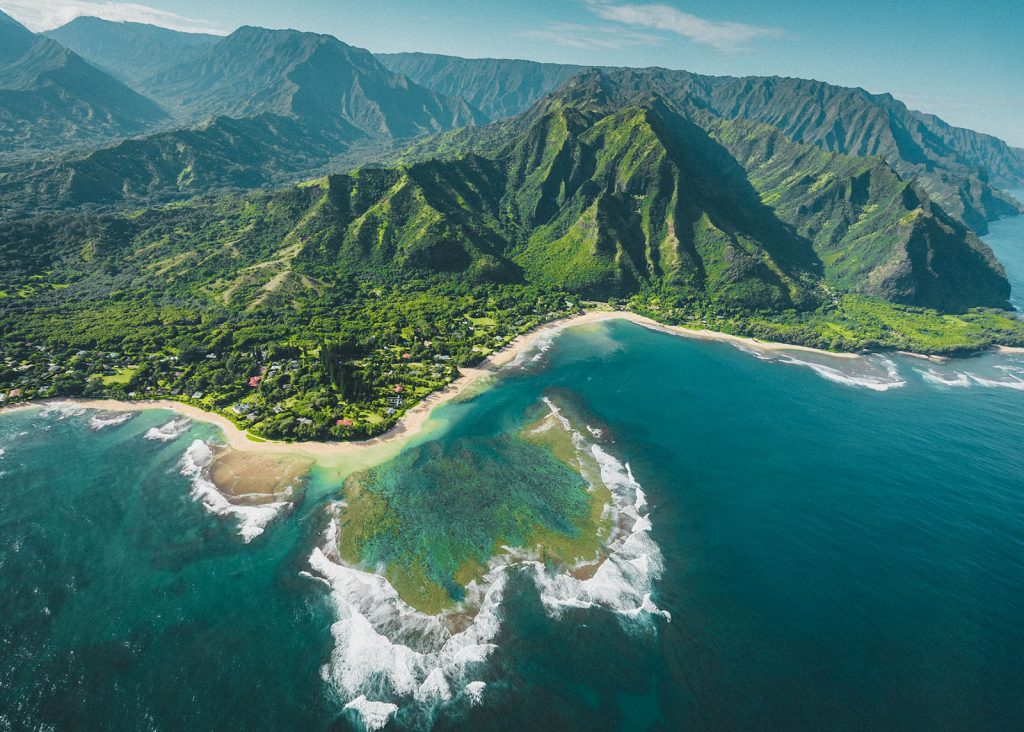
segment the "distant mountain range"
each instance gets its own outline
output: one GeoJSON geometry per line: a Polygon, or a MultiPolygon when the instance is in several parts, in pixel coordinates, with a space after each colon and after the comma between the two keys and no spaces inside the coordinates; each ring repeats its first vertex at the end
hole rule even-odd
{"type": "MultiPolygon", "coordinates": [[[[604,300],[658,290],[692,302],[713,302],[732,311],[810,311],[847,292],[903,304],[957,311],[976,306],[1006,307],[1010,289],[1000,265],[974,233],[943,211],[918,184],[904,181],[880,158],[844,156],[790,140],[777,128],[746,120],[728,120],[650,92],[639,93],[597,70],[580,74],[516,118],[430,137],[408,152],[406,164],[330,176],[317,186],[288,189],[248,202],[200,201],[145,213],[146,227],[211,232],[208,245],[220,264],[203,272],[226,287],[243,275],[249,291],[272,282],[333,282],[352,277],[392,283],[444,276],[471,283],[525,283],[604,300]],[[224,258],[220,233],[239,207],[277,211],[271,230],[252,217],[242,239],[258,239],[263,252],[259,260],[224,258]]],[[[93,231],[90,257],[104,251],[111,262],[132,262],[145,255],[125,246],[137,226],[134,215],[109,218],[98,226],[88,217],[43,234],[74,272],[103,265],[101,260],[78,261],[80,231],[93,231]]],[[[36,223],[4,231],[8,250],[40,233],[36,223]]]]}
{"type": "MultiPolygon", "coordinates": [[[[134,69],[133,85],[175,116],[173,128],[81,154],[16,165],[0,176],[0,187],[10,208],[56,208],[91,203],[107,204],[139,198],[185,196],[221,188],[262,186],[312,174],[353,147],[365,146],[377,156],[396,142],[428,133],[485,121],[485,116],[465,102],[424,88],[385,68],[370,53],[347,45],[330,36],[244,27],[224,38],[178,33],[143,25],[80,19],[51,34],[94,56],[92,60],[125,76],[124,69],[134,69]],[[153,69],[153,75],[139,81],[137,69],[153,69]],[[118,37],[124,37],[123,53],[114,58],[118,37]]],[[[50,38],[39,42],[57,45],[50,38]]]]}
{"type": "Polygon", "coordinates": [[[0,12],[0,153],[32,151],[39,153],[63,147],[100,143],[138,133],[170,120],[159,105],[97,68],[54,40],[34,34],[12,18],[0,12]]]}
{"type": "MultiPolygon", "coordinates": [[[[67,262],[76,262],[75,231],[131,232],[134,219],[116,211],[119,205],[141,206],[231,189],[279,186],[319,173],[334,173],[320,183],[249,198],[245,205],[274,207],[273,231],[249,223],[268,258],[246,264],[247,271],[295,282],[329,282],[354,275],[393,283],[440,276],[471,282],[532,284],[601,299],[662,292],[681,302],[711,302],[736,312],[810,311],[851,293],[906,305],[958,312],[975,306],[1006,308],[1010,288],[1001,267],[977,235],[994,218],[1020,211],[996,186],[1024,185],[1024,152],[986,135],[955,128],[886,96],[797,79],[710,77],[663,69],[588,68],[503,60],[471,60],[421,54],[374,55],[325,35],[244,27],[223,38],[81,18],[43,38],[9,21],[0,27],[13,41],[0,47],[0,79],[24,79],[25,105],[4,110],[6,131],[19,113],[28,142],[13,133],[0,135],[5,150],[47,150],[0,171],[0,207],[12,218],[71,208],[51,237],[67,262]],[[51,90],[54,77],[96,109],[69,132],[77,101],[59,112],[49,107],[73,96],[51,90]],[[70,154],[53,151],[107,135],[121,140],[70,154]],[[74,209],[87,204],[114,208],[99,224],[74,209]],[[35,57],[63,58],[63,65],[39,66],[35,57]],[[94,131],[85,124],[99,117],[108,121],[94,131]]],[[[148,208],[148,223],[191,217],[218,231],[227,199],[210,195],[181,209],[148,208]]],[[[42,216],[6,229],[4,248],[16,261],[30,261],[19,236],[35,242],[42,216]]],[[[220,283],[236,276],[224,258],[210,276],[220,283]]],[[[114,238],[90,249],[128,257],[114,238]]]]}
{"type": "Polygon", "coordinates": [[[170,67],[195,61],[219,41],[222,37],[208,34],[179,32],[147,24],[123,22],[119,23],[84,16],[77,18],[65,25],[43,34],[85,58],[99,68],[134,87],[170,67]]]}

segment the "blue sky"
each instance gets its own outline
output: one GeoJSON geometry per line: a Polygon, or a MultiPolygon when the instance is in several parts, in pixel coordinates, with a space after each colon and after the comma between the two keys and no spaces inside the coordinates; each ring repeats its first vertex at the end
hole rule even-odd
{"type": "Polygon", "coordinates": [[[473,57],[513,57],[567,63],[671,67],[712,74],[798,76],[894,94],[912,107],[935,113],[952,123],[997,135],[1024,148],[1024,2],[1017,0],[860,0],[856,3],[833,0],[660,0],[516,0],[509,2],[478,0],[237,0],[148,0],[143,4],[96,0],[0,0],[0,7],[35,29],[56,26],[80,14],[155,23],[184,30],[227,32],[242,24],[327,32],[351,44],[377,51],[416,50],[473,57]]]}

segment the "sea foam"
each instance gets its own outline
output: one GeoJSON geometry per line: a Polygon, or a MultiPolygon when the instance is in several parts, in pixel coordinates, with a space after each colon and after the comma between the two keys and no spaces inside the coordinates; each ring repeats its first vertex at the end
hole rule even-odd
{"type": "Polygon", "coordinates": [[[195,500],[200,500],[206,510],[216,515],[235,517],[239,522],[239,534],[247,544],[263,533],[266,527],[289,503],[284,501],[255,506],[234,505],[219,491],[209,477],[209,468],[213,460],[213,452],[209,445],[201,440],[194,440],[181,459],[180,467],[181,474],[192,479],[192,495],[195,500]]]}
{"type": "Polygon", "coordinates": [[[885,376],[879,375],[861,375],[848,373],[834,367],[812,361],[802,360],[789,355],[780,355],[778,362],[783,364],[803,366],[809,368],[821,377],[838,384],[854,387],[865,388],[873,391],[882,392],[905,386],[906,382],[895,363],[887,357],[881,356],[876,359],[886,371],[885,376]]]}
{"type": "Polygon", "coordinates": [[[472,677],[495,648],[492,641],[500,626],[497,610],[505,587],[504,573],[492,571],[485,579],[486,589],[474,599],[480,606],[469,627],[452,634],[439,617],[423,614],[404,603],[384,577],[345,566],[327,556],[334,552],[332,535],[337,529],[333,521],[326,547],[313,550],[310,561],[313,572],[329,584],[337,615],[331,631],[336,642],[330,660],[322,669],[322,677],[342,698],[373,699],[373,704],[413,704],[429,718],[438,706],[452,699],[452,688],[462,688],[473,681],[472,677]]]}
{"type": "Polygon", "coordinates": [[[186,417],[178,417],[159,427],[155,427],[151,428],[143,435],[144,439],[163,442],[170,442],[176,440],[186,432],[191,426],[191,420],[186,417]]]}
{"type": "Polygon", "coordinates": [[[481,701],[485,683],[476,677],[496,647],[494,641],[501,627],[501,606],[510,571],[526,571],[536,586],[547,614],[557,618],[568,608],[601,608],[614,613],[626,624],[649,628],[652,617],[671,618],[651,599],[654,583],[664,569],[661,551],[650,535],[651,526],[647,498],[628,466],[575,430],[553,403],[545,398],[552,415],[569,431],[578,450],[587,452],[598,464],[602,480],[612,493],[612,503],[604,507],[614,526],[606,557],[590,579],[577,579],[568,572],[551,573],[532,550],[504,547],[502,553],[492,558],[482,579],[467,584],[465,599],[454,612],[472,618],[465,629],[453,633],[443,617],[424,614],[405,603],[384,576],[344,565],[337,556],[338,520],[331,518],[323,547],[314,549],[309,559],[313,577],[328,584],[338,620],[331,626],[335,644],[329,661],[322,669],[322,678],[348,703],[365,709],[367,704],[413,706],[429,719],[440,704],[463,700],[473,706],[481,701]]]}
{"type": "Polygon", "coordinates": [[[924,381],[935,386],[967,388],[971,386],[971,380],[969,375],[961,372],[955,372],[952,374],[946,374],[933,369],[926,370],[916,369],[924,381]]]}
{"type": "Polygon", "coordinates": [[[368,701],[365,696],[360,696],[345,705],[345,709],[357,712],[365,729],[371,732],[384,728],[388,723],[391,717],[398,709],[397,705],[391,703],[368,701]]]}
{"type": "Polygon", "coordinates": [[[90,429],[97,431],[110,427],[118,426],[128,421],[134,417],[134,412],[124,412],[116,413],[103,412],[91,417],[88,424],[90,429]]]}

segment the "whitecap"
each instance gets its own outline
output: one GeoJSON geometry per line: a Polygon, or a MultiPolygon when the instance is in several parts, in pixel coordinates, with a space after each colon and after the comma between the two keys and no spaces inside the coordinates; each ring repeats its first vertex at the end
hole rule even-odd
{"type": "Polygon", "coordinates": [[[62,421],[71,417],[80,416],[86,412],[85,408],[72,402],[55,402],[47,405],[40,414],[44,417],[51,417],[55,415],[62,421]]]}
{"type": "Polygon", "coordinates": [[[1005,388],[1015,390],[1024,391],[1024,380],[1012,373],[1007,373],[1007,377],[1002,379],[990,379],[969,372],[968,376],[976,383],[984,387],[991,388],[1005,388]]]}
{"type": "Polygon", "coordinates": [[[88,425],[91,430],[98,431],[107,428],[121,425],[128,421],[134,417],[134,412],[109,413],[103,412],[92,417],[89,421],[88,425]]]}
{"type": "Polygon", "coordinates": [[[482,703],[482,698],[483,692],[486,687],[486,683],[481,681],[475,681],[466,685],[465,690],[472,707],[482,703]]]}
{"type": "Polygon", "coordinates": [[[190,428],[191,424],[191,420],[186,417],[178,417],[159,427],[150,428],[143,436],[143,439],[164,442],[170,442],[176,440],[190,428]]]}
{"type": "Polygon", "coordinates": [[[746,354],[753,356],[759,360],[768,361],[773,360],[772,356],[766,351],[746,344],[742,342],[732,341],[728,341],[734,348],[746,354]]]}
{"type": "Polygon", "coordinates": [[[330,520],[323,548],[315,548],[309,557],[310,576],[328,583],[337,618],[331,629],[335,644],[329,662],[321,668],[322,678],[344,699],[381,699],[393,704],[416,703],[419,713],[431,714],[439,705],[453,700],[453,689],[463,689],[470,704],[479,704],[486,684],[475,677],[491,655],[501,623],[500,607],[511,568],[522,568],[534,582],[546,612],[556,618],[567,608],[604,608],[634,627],[650,627],[652,617],[671,618],[652,601],[653,584],[663,571],[662,553],[650,535],[651,525],[646,497],[628,466],[595,445],[588,444],[549,399],[544,399],[554,418],[570,431],[577,449],[592,455],[613,498],[603,511],[614,525],[606,557],[590,579],[580,580],[567,573],[550,573],[534,550],[505,547],[500,555],[492,558],[482,579],[467,584],[464,601],[453,612],[470,619],[467,627],[455,633],[444,616],[426,615],[405,603],[384,576],[344,565],[337,556],[338,520],[330,520]]]}
{"type": "Polygon", "coordinates": [[[346,710],[352,709],[358,713],[365,729],[371,732],[384,728],[388,723],[391,717],[398,709],[396,704],[369,700],[362,695],[344,705],[346,710]]]}
{"type": "Polygon", "coordinates": [[[808,367],[820,376],[835,383],[882,392],[905,386],[906,382],[901,376],[898,367],[891,359],[884,357],[878,359],[886,371],[886,376],[855,375],[827,365],[795,358],[789,355],[781,355],[779,363],[808,367]]]}
{"type": "Polygon", "coordinates": [[[263,533],[266,527],[289,503],[284,501],[254,506],[248,506],[232,504],[217,488],[209,478],[208,471],[213,459],[213,454],[209,445],[201,440],[195,440],[184,454],[180,463],[181,474],[192,479],[192,495],[195,500],[200,500],[207,511],[216,515],[235,517],[239,522],[239,534],[247,544],[263,533]]]}
{"type": "Polygon", "coordinates": [[[933,369],[923,370],[915,369],[922,377],[925,382],[938,386],[951,387],[969,387],[972,383],[967,373],[955,372],[951,375],[942,373],[933,369]]]}

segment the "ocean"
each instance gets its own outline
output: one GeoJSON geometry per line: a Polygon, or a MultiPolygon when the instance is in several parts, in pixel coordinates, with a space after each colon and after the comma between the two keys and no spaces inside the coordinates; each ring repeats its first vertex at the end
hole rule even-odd
{"type": "MultiPolygon", "coordinates": [[[[0,414],[0,729],[588,729],[1024,729],[1024,355],[990,355],[941,363],[881,354],[854,361],[800,352],[764,352],[659,333],[622,321],[565,330],[522,358],[487,390],[435,410],[427,434],[379,469],[391,484],[431,492],[417,514],[429,513],[439,536],[460,537],[479,528],[450,494],[472,466],[474,491],[500,501],[527,501],[510,467],[509,438],[547,408],[546,398],[573,405],[581,438],[597,456],[627,524],[609,571],[580,582],[528,557],[493,568],[478,619],[440,651],[423,640],[432,627],[368,574],[343,575],[324,557],[346,468],[316,468],[297,507],[270,516],[224,511],[211,502],[189,457],[218,430],[156,409],[114,421],[71,407],[0,414]]],[[[1018,298],[1024,289],[1023,217],[996,223],[988,240],[1007,266],[1018,298]]]]}

